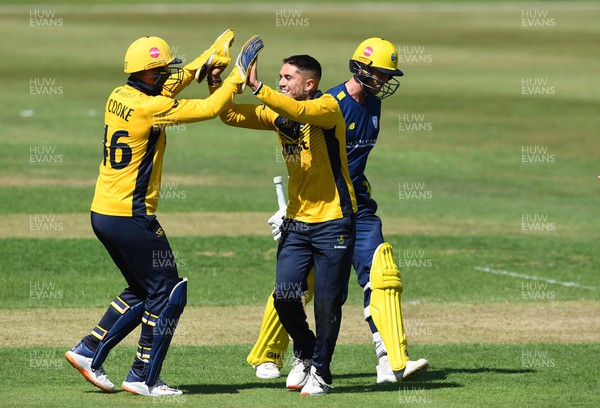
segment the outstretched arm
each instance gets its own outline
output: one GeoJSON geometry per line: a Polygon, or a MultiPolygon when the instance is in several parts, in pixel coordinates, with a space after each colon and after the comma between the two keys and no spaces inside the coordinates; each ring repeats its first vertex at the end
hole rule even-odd
{"type": "Polygon", "coordinates": [[[187,99],[175,100],[165,97],[158,97],[154,98],[151,110],[154,125],[168,125],[180,123],[188,123],[212,119],[218,116],[225,107],[232,103],[234,97],[237,91],[237,84],[227,81],[226,80],[220,88],[206,99],[187,99]]]}
{"type": "Polygon", "coordinates": [[[219,67],[225,69],[231,60],[229,50],[234,41],[234,33],[232,29],[228,29],[215,40],[213,44],[198,57],[174,74],[167,80],[165,88],[162,93],[163,96],[173,98],[192,82],[194,78],[200,83],[209,71],[215,67],[219,67]],[[169,92],[168,84],[176,81],[181,78],[180,84],[169,92]]]}
{"type": "MultiPolygon", "coordinates": [[[[232,102],[227,104],[220,114],[220,119],[227,125],[237,127],[259,130],[276,130],[274,123],[278,115],[273,111],[264,105],[242,104],[236,104],[232,102]]],[[[207,81],[211,95],[221,87],[221,75],[226,67],[216,66],[208,74],[207,81]]],[[[255,71],[255,68],[251,68],[250,72],[255,71]]],[[[250,79],[248,76],[247,80],[249,83],[250,79]]],[[[257,66],[254,62],[253,67],[257,66]]]]}
{"type": "Polygon", "coordinates": [[[334,127],[338,122],[340,111],[339,106],[333,97],[326,95],[319,98],[303,101],[297,101],[276,91],[265,85],[258,79],[258,61],[252,68],[249,75],[248,83],[259,100],[278,114],[297,122],[314,124],[323,128],[328,129],[334,127]]]}
{"type": "MultiPolygon", "coordinates": [[[[258,54],[263,47],[261,38],[254,36],[245,43],[236,61],[236,65],[221,87],[211,94],[209,98],[203,100],[193,99],[177,101],[167,98],[156,98],[152,111],[154,123],[157,125],[165,125],[177,123],[185,123],[211,119],[217,116],[227,107],[233,104],[233,97],[237,93],[244,87],[247,81],[247,74],[254,63],[258,54]]],[[[198,69],[210,69],[212,72],[212,67],[208,68],[199,67],[198,69]]]]}

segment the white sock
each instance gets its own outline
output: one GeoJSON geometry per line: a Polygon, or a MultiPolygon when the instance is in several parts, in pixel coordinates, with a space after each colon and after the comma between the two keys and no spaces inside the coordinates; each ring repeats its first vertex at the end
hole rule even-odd
{"type": "Polygon", "coordinates": [[[375,350],[378,358],[380,358],[388,354],[380,334],[377,332],[373,334],[373,341],[375,345],[375,350]]]}

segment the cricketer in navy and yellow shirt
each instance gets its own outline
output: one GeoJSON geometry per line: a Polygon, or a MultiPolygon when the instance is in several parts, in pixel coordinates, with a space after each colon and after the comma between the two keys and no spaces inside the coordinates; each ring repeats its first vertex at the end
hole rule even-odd
{"type": "Polygon", "coordinates": [[[188,74],[178,89],[165,96],[151,86],[132,76],[124,86],[117,87],[108,98],[105,110],[105,122],[103,146],[104,154],[91,208],[93,212],[106,215],[121,216],[152,215],[156,211],[159,199],[163,158],[166,145],[166,136],[165,127],[174,124],[195,122],[215,118],[223,107],[232,101],[237,88],[234,84],[225,81],[221,89],[206,99],[184,99],[178,100],[171,98],[194,78],[188,74]]]}
{"type": "Polygon", "coordinates": [[[345,122],[336,100],[330,95],[324,95],[319,92],[315,93],[312,99],[304,101],[297,101],[263,85],[256,97],[266,104],[260,105],[238,104],[224,110],[220,116],[224,123],[233,126],[262,130],[275,130],[277,134],[289,175],[287,218],[309,223],[314,223],[343,218],[356,212],[357,208],[352,181],[349,175],[346,151],[345,122]]]}
{"type": "Polygon", "coordinates": [[[381,115],[381,99],[371,94],[367,94],[364,103],[358,102],[349,94],[344,82],[326,92],[336,99],[346,121],[346,148],[348,160],[349,171],[355,191],[359,211],[366,210],[375,213],[378,206],[371,196],[371,187],[364,173],[369,155],[376,144],[379,132],[379,119],[381,115]]]}

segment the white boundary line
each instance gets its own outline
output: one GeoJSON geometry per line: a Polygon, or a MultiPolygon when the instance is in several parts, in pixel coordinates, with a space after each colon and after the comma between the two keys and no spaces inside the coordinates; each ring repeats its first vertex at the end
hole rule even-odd
{"type": "MultiPolygon", "coordinates": [[[[92,4],[62,5],[31,4],[15,5],[0,5],[0,14],[19,14],[37,10],[54,10],[60,13],[118,14],[150,14],[229,13],[233,12],[242,13],[264,13],[286,10],[300,10],[310,12],[340,12],[340,3],[329,2],[318,4],[296,3],[233,3],[219,4],[215,1],[210,3],[146,4],[96,5],[92,4]]],[[[537,9],[561,11],[585,11],[600,10],[600,3],[594,1],[570,2],[566,1],[550,2],[508,2],[497,3],[479,3],[471,2],[449,3],[433,3],[421,4],[417,2],[413,3],[367,3],[343,4],[343,10],[353,12],[445,12],[478,12],[521,11],[527,9],[537,9]]]]}
{"type": "Polygon", "coordinates": [[[572,282],[563,282],[552,279],[544,278],[535,276],[531,276],[517,273],[503,270],[497,270],[491,269],[487,267],[474,267],[474,269],[488,273],[494,274],[514,277],[532,280],[542,281],[553,284],[556,284],[567,287],[574,287],[584,289],[595,290],[595,287],[580,285],[576,283],[572,282]]]}

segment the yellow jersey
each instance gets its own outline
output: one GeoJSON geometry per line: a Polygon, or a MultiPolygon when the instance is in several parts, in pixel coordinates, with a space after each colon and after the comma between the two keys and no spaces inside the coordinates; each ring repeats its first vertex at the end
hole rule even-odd
{"type": "Polygon", "coordinates": [[[286,217],[309,223],[317,223],[346,217],[357,211],[356,199],[348,168],[345,134],[345,121],[336,100],[330,95],[315,94],[316,98],[305,101],[297,101],[264,85],[256,95],[264,105],[233,104],[224,110],[219,117],[228,125],[253,129],[276,131],[289,176],[286,217]]]}
{"type": "MultiPolygon", "coordinates": [[[[178,100],[156,93],[153,88],[131,76],[126,85],[118,87],[109,95],[105,110],[105,121],[103,147],[103,159],[99,167],[99,174],[91,207],[91,211],[105,215],[124,216],[151,215],[156,211],[158,205],[161,182],[163,157],[166,145],[166,137],[165,126],[174,124],[195,122],[215,118],[224,106],[232,102],[237,87],[226,81],[220,89],[205,100],[195,99],[186,99],[178,100]]],[[[184,86],[188,84],[190,78],[185,78],[184,86]]]]}

